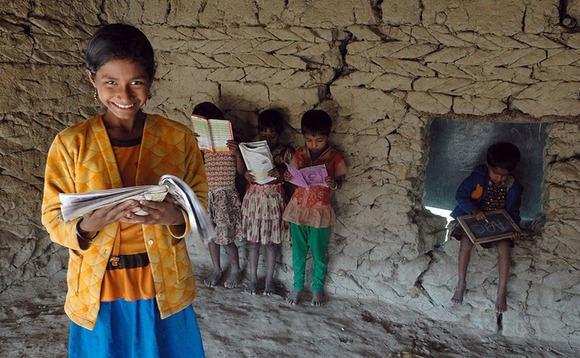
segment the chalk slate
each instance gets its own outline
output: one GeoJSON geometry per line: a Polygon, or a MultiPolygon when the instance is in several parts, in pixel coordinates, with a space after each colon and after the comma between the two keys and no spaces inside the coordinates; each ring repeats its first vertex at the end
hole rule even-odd
{"type": "Polygon", "coordinates": [[[473,243],[483,243],[500,240],[511,237],[514,232],[520,232],[521,230],[508,213],[504,210],[485,212],[487,222],[486,220],[477,221],[473,215],[459,216],[458,220],[460,224],[466,232],[473,243]]]}
{"type": "Polygon", "coordinates": [[[531,219],[541,212],[542,191],[544,172],[544,148],[546,140],[546,123],[476,122],[471,122],[452,120],[442,117],[438,117],[433,119],[429,127],[429,155],[426,171],[424,205],[447,210],[453,210],[457,204],[455,198],[455,194],[460,184],[471,172],[477,165],[484,164],[487,148],[495,142],[504,141],[510,142],[518,146],[522,156],[520,162],[513,173],[524,187],[521,210],[521,217],[531,219]]]}

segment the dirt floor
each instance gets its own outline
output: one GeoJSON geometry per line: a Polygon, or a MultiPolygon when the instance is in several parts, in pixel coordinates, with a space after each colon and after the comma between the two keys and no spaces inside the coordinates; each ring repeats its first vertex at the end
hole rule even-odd
{"type": "MultiPolygon", "coordinates": [[[[278,295],[268,297],[260,295],[252,296],[243,293],[241,289],[211,288],[200,286],[194,305],[202,335],[207,357],[354,357],[522,357],[580,357],[580,351],[564,344],[509,338],[496,334],[483,333],[468,326],[428,320],[418,313],[404,311],[392,306],[372,301],[362,301],[332,298],[323,307],[310,307],[308,300],[297,306],[289,306],[284,299],[285,292],[281,286],[278,295]]],[[[14,298],[0,302],[0,358],[22,357],[66,357],[69,321],[62,309],[64,293],[62,285],[57,285],[52,291],[34,295],[29,299],[14,298]]]]}

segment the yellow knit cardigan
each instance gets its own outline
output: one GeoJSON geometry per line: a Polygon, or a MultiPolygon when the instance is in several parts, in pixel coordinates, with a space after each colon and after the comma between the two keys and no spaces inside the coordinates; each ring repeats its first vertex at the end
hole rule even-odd
{"type": "MultiPolygon", "coordinates": [[[[42,222],[50,235],[51,240],[69,249],[67,280],[68,289],[64,310],[73,322],[92,330],[96,322],[100,306],[100,295],[103,278],[115,238],[120,232],[119,222],[105,226],[86,250],[81,249],[74,229],[79,219],[68,222],[61,221],[59,193],[76,193],[122,187],[122,182],[113,151],[101,116],[96,116],[66,129],[56,136],[49,151],[46,167],[42,208],[42,222]]],[[[192,131],[184,125],[156,115],[147,115],[142,140],[136,178],[136,185],[157,184],[162,175],[171,174],[183,179],[194,191],[202,203],[206,206],[208,188],[202,156],[192,131]]],[[[192,303],[196,294],[195,280],[186,246],[185,240],[174,237],[166,225],[143,225],[143,234],[153,276],[157,303],[162,319],[183,309],[192,303]]]]}

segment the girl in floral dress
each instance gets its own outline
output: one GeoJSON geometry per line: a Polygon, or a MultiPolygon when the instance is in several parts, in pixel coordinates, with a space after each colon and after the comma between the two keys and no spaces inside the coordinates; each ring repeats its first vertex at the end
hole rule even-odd
{"type": "MultiPolygon", "coordinates": [[[[215,233],[208,245],[213,267],[213,271],[209,278],[204,280],[204,284],[208,287],[214,287],[220,280],[222,276],[221,259],[221,246],[225,248],[230,264],[230,272],[223,285],[228,288],[234,288],[238,286],[241,280],[241,269],[240,269],[238,248],[234,241],[241,240],[241,201],[235,186],[236,172],[243,173],[245,168],[237,143],[233,140],[229,140],[227,144],[231,152],[204,152],[205,169],[209,188],[208,201],[209,213],[215,228],[215,233]]],[[[210,102],[204,102],[194,106],[193,115],[209,119],[224,119],[222,111],[210,102]]]]}
{"type": "Polygon", "coordinates": [[[266,140],[271,151],[275,167],[267,174],[276,179],[265,184],[259,184],[251,171],[246,171],[245,176],[249,183],[242,205],[242,226],[245,237],[249,242],[249,253],[250,281],[243,291],[249,294],[256,295],[258,279],[257,275],[260,247],[265,248],[267,266],[264,295],[271,295],[275,292],[273,280],[277,255],[281,241],[290,239],[287,224],[281,219],[286,205],[285,192],[283,185],[283,174],[286,169],[285,163],[289,163],[294,152],[293,148],[279,144],[279,138],[283,130],[283,118],[280,112],[273,110],[265,110],[258,117],[258,129],[260,140],[266,140]]]}

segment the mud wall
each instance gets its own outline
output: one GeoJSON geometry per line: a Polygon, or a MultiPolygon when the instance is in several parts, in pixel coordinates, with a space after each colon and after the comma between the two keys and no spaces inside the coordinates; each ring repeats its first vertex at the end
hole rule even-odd
{"type": "MultiPolygon", "coordinates": [[[[47,286],[64,285],[67,253],[49,241],[39,221],[45,156],[55,133],[101,110],[83,73],[83,51],[90,36],[102,23],[124,22],[139,26],[150,38],[156,51],[158,71],[147,110],[187,123],[193,104],[210,99],[223,108],[240,137],[251,140],[258,112],[267,108],[283,109],[288,122],[286,141],[300,145],[297,129],[302,112],[312,108],[327,109],[336,121],[331,140],[344,152],[349,170],[343,190],[338,191],[334,202],[339,218],[329,249],[330,259],[327,290],[332,295],[377,299],[423,312],[430,318],[449,321],[470,320],[485,330],[497,330],[494,307],[497,278],[496,252],[475,249],[470,266],[465,304],[453,308],[449,302],[456,282],[457,242],[448,242],[443,252],[432,249],[444,232],[445,221],[425,211],[423,203],[425,170],[428,159],[428,124],[436,115],[468,121],[520,121],[547,124],[542,206],[545,219],[535,225],[529,239],[518,243],[513,252],[508,300],[509,310],[503,317],[503,335],[537,337],[580,343],[578,308],[580,301],[580,202],[579,125],[580,103],[580,35],[576,29],[560,25],[564,15],[580,18],[578,1],[487,1],[431,0],[389,1],[324,0],[156,1],[15,1],[0,8],[0,137],[0,296],[31,295],[47,286]]],[[[287,287],[291,286],[291,250],[288,243],[283,247],[277,278],[287,287]]],[[[200,275],[209,270],[210,262],[206,247],[192,239],[191,250],[200,275]]]]}

